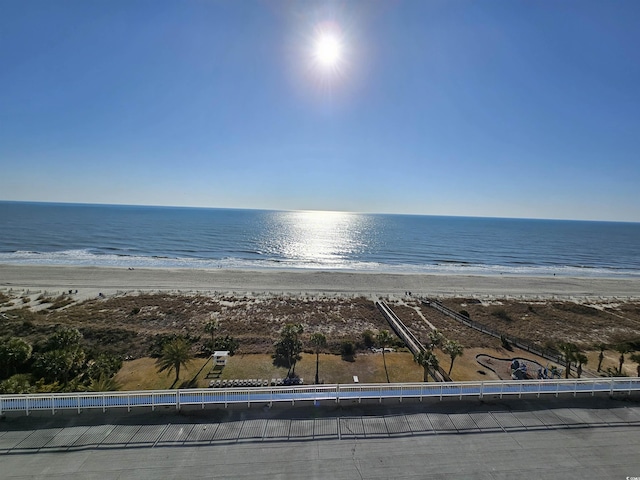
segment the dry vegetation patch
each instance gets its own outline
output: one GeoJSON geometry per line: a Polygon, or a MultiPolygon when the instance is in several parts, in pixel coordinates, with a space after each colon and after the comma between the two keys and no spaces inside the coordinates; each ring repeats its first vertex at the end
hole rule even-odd
{"type": "Polygon", "coordinates": [[[431,329],[427,321],[444,334],[445,338],[456,340],[467,348],[483,347],[492,348],[499,346],[499,340],[470,328],[432,308],[424,306],[418,301],[412,300],[406,306],[392,305],[393,310],[402,320],[416,335],[422,343],[428,343],[428,338],[427,336],[431,329]],[[420,311],[421,315],[417,313],[416,309],[420,311]]]}
{"type": "MultiPolygon", "coordinates": [[[[620,306],[603,308],[595,306],[566,301],[532,302],[509,300],[501,300],[499,304],[492,302],[481,303],[473,299],[446,299],[441,302],[455,311],[467,310],[471,319],[509,336],[521,338],[544,348],[561,341],[573,342],[586,349],[600,342],[613,344],[640,337],[640,309],[637,304],[625,304],[624,309],[620,306]]],[[[425,308],[429,312],[434,310],[425,308]]]]}
{"type": "Polygon", "coordinates": [[[33,343],[45,338],[57,324],[77,327],[91,346],[119,354],[127,358],[146,357],[156,343],[159,336],[177,334],[188,336],[199,344],[210,338],[204,329],[206,323],[217,318],[220,327],[215,336],[231,336],[236,338],[240,345],[238,353],[270,353],[282,327],[288,323],[301,323],[304,327],[303,340],[307,340],[311,333],[320,332],[327,336],[329,351],[338,353],[342,341],[360,342],[362,331],[388,328],[386,321],[371,301],[362,297],[356,298],[313,296],[252,296],[236,297],[214,294],[209,296],[200,294],[140,293],[88,300],[80,303],[35,311],[26,307],[5,311],[5,322],[0,324],[0,335],[25,337],[33,343]]]}
{"type": "MultiPolygon", "coordinates": [[[[371,299],[335,296],[259,294],[236,296],[215,293],[207,294],[142,293],[121,295],[68,304],[68,297],[33,299],[26,305],[21,299],[23,295],[0,293],[0,304],[4,306],[0,323],[0,336],[19,336],[34,344],[45,341],[60,325],[76,327],[81,331],[88,348],[110,353],[129,359],[141,359],[140,364],[126,362],[119,379],[129,388],[166,388],[165,381],[151,378],[158,377],[152,361],[147,358],[163,336],[176,334],[185,335],[196,342],[194,350],[210,338],[203,326],[212,319],[217,319],[220,327],[215,336],[232,336],[238,340],[240,347],[225,372],[231,378],[285,377],[286,373],[273,366],[270,356],[281,329],[286,323],[301,323],[304,328],[303,340],[306,353],[295,371],[310,382],[315,375],[315,355],[310,355],[309,336],[315,332],[323,333],[328,341],[327,355],[321,357],[321,377],[328,383],[349,383],[355,374],[364,382],[385,381],[382,356],[363,353],[362,333],[368,329],[374,333],[390,327],[371,299]],[[354,362],[346,362],[338,355],[341,343],[349,340],[360,348],[354,362]],[[41,308],[44,304],[55,308],[41,308]]],[[[442,302],[457,312],[465,311],[471,319],[507,335],[522,338],[543,348],[560,341],[575,342],[587,351],[600,342],[613,344],[640,338],[640,302],[583,303],[552,301],[530,301],[503,299],[483,302],[467,298],[447,298],[442,302]]],[[[473,352],[499,352],[500,340],[472,329],[414,299],[389,299],[389,304],[400,318],[422,342],[427,343],[430,322],[448,338],[459,341],[465,348],[465,355],[456,360],[452,375],[457,381],[492,377],[487,372],[481,373],[473,352]]],[[[423,373],[407,352],[386,355],[391,381],[420,381],[423,373]]],[[[607,350],[603,369],[617,366],[617,353],[607,350]]],[[[596,370],[598,355],[589,351],[589,369],[596,370]]],[[[441,366],[448,370],[449,357],[437,351],[441,366]]],[[[635,374],[636,364],[628,360],[624,367],[627,374],[635,374]]],[[[198,373],[189,368],[180,378],[198,373]]],[[[204,359],[197,359],[194,363],[199,368],[204,359]]],[[[198,376],[201,387],[209,385],[198,376]]]]}

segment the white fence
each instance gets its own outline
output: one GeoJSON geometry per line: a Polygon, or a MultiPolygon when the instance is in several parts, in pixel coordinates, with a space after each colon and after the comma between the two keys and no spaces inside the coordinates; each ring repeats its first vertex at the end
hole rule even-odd
{"type": "Polygon", "coordinates": [[[591,379],[464,382],[432,383],[366,384],[319,385],[286,387],[166,390],[156,391],[52,393],[44,394],[0,395],[0,413],[41,411],[74,410],[80,411],[89,409],[136,408],[146,407],[154,410],[158,407],[172,407],[179,411],[182,406],[227,406],[231,404],[263,404],[330,401],[338,403],[342,401],[354,401],[396,399],[400,402],[404,399],[443,398],[460,398],[492,396],[526,396],[581,394],[589,395],[640,392],[640,377],[630,378],[603,378],[591,379]]]}

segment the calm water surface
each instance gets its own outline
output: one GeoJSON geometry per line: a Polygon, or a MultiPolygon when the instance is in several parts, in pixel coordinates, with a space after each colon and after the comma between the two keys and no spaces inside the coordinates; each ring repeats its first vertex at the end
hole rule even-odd
{"type": "Polygon", "coordinates": [[[0,202],[0,263],[56,265],[84,265],[137,267],[326,269],[388,272],[550,274],[590,276],[640,276],[640,223],[626,223],[477,218],[320,212],[296,212],[218,209],[0,202]]]}

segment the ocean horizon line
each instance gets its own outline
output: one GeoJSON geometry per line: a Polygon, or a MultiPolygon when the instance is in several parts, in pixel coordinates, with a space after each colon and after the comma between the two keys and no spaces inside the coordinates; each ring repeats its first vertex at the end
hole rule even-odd
{"type": "Polygon", "coordinates": [[[193,205],[136,204],[130,203],[106,203],[57,201],[21,200],[12,200],[0,199],[0,204],[15,204],[81,207],[108,207],[164,209],[205,210],[219,211],[223,210],[236,211],[277,212],[288,212],[293,213],[297,212],[349,214],[361,215],[400,216],[438,218],[449,218],[489,220],[511,220],[561,222],[579,222],[625,224],[640,224],[640,221],[628,220],[594,219],[559,218],[516,216],[477,215],[434,213],[390,212],[355,211],[343,210],[292,208],[294,209],[246,207],[224,207],[193,205]]]}

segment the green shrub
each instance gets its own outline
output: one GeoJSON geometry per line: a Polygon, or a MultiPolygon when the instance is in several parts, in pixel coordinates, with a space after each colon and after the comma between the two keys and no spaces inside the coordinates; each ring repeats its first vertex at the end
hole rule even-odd
{"type": "Polygon", "coordinates": [[[375,333],[370,330],[365,330],[362,334],[363,343],[366,348],[370,348],[374,346],[375,344],[375,333]]]}
{"type": "Polygon", "coordinates": [[[498,308],[491,313],[491,315],[496,317],[502,320],[507,322],[511,322],[513,320],[512,319],[504,308],[498,308]]]}
{"type": "Polygon", "coordinates": [[[356,351],[354,343],[351,341],[343,341],[340,348],[340,352],[343,359],[349,361],[353,361],[355,356],[356,351]]]}

